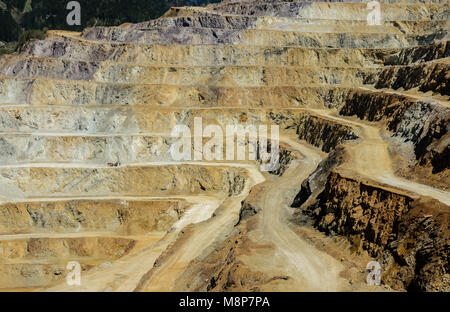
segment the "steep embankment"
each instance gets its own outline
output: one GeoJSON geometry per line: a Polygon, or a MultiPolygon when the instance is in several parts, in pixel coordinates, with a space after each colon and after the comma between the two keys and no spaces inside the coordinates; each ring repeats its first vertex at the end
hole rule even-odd
{"type": "MultiPolygon", "coordinates": [[[[418,290],[448,290],[449,139],[448,58],[448,2],[441,0],[381,0],[382,25],[368,26],[366,1],[226,1],[205,7],[174,8],[157,20],[114,27],[92,27],[81,32],[49,31],[46,39],[30,41],[19,54],[0,57],[0,245],[0,287],[10,289],[82,291],[235,290],[382,290],[386,288],[418,290]],[[170,134],[176,125],[194,126],[195,118],[202,118],[203,128],[213,124],[225,132],[227,125],[278,125],[281,137],[279,169],[262,173],[259,161],[224,160],[224,154],[211,161],[173,161],[170,149],[175,140],[170,134]],[[381,262],[384,287],[368,287],[365,280],[367,262],[374,260],[381,262]],[[65,264],[71,260],[81,262],[83,285],[67,286],[65,264]],[[292,202],[302,209],[290,209],[292,202]]],[[[192,145],[187,152],[199,152],[192,145]]],[[[249,140],[238,144],[250,147],[249,140]]],[[[198,133],[187,138],[198,140],[198,133]]]]}

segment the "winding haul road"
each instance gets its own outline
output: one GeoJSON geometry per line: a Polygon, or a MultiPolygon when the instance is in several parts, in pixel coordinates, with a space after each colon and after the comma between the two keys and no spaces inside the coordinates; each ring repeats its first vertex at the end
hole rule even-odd
{"type": "Polygon", "coordinates": [[[297,143],[284,137],[285,142],[291,145],[292,149],[298,151],[303,157],[300,162],[288,169],[283,176],[277,179],[265,189],[262,209],[261,210],[262,222],[260,222],[260,229],[265,241],[272,243],[276,250],[274,263],[282,263],[286,271],[286,275],[295,280],[296,288],[305,291],[338,291],[344,289],[345,282],[339,277],[339,273],[343,270],[343,266],[336,260],[325,253],[320,251],[304,240],[289,228],[287,218],[288,214],[287,208],[291,202],[289,196],[296,187],[312,173],[322,159],[320,152],[314,149],[297,143]]]}
{"type": "MultiPolygon", "coordinates": [[[[147,272],[151,273],[151,278],[147,284],[147,290],[153,290],[157,291],[170,290],[178,275],[184,271],[191,260],[196,257],[217,238],[221,231],[230,231],[239,219],[240,203],[248,194],[253,185],[263,182],[264,178],[255,165],[235,164],[235,166],[247,169],[249,178],[241,195],[224,199],[202,196],[182,197],[193,205],[167,234],[161,236],[159,241],[123,257],[107,266],[101,266],[93,269],[82,275],[82,286],[67,286],[64,282],[44,289],[48,291],[135,291],[140,281],[147,272]],[[180,233],[190,224],[196,224],[194,233],[178,248],[157,267],[152,269],[156,261],[165,251],[170,250],[171,245],[176,244],[180,233]],[[218,207],[223,207],[216,217],[211,218],[218,207]]],[[[221,164],[213,163],[197,163],[198,165],[215,166],[221,166],[221,164]]]]}
{"type": "MultiPolygon", "coordinates": [[[[178,164],[195,164],[205,166],[233,166],[245,168],[249,176],[243,192],[238,196],[224,199],[202,196],[179,197],[189,202],[193,205],[169,232],[151,240],[141,237],[149,245],[134,251],[115,262],[95,268],[83,274],[81,286],[73,287],[62,283],[45,289],[51,291],[173,291],[176,280],[186,269],[191,261],[202,254],[206,248],[231,231],[238,220],[242,200],[245,199],[254,185],[267,181],[256,165],[228,163],[192,162],[178,164]],[[188,227],[188,234],[181,236],[188,227]]],[[[349,283],[338,275],[344,268],[340,262],[324,252],[320,251],[291,230],[288,225],[289,205],[295,190],[303,180],[311,174],[323,158],[323,153],[316,149],[287,137],[281,137],[280,141],[290,146],[291,150],[298,151],[302,157],[299,161],[293,163],[282,176],[276,178],[265,185],[257,233],[253,239],[259,243],[271,243],[275,249],[274,257],[271,261],[281,267],[285,275],[290,277],[293,289],[308,291],[344,291],[349,283]]],[[[311,109],[311,113],[351,126],[361,139],[357,144],[347,146],[352,158],[343,167],[380,182],[421,195],[432,197],[446,204],[450,204],[450,193],[399,178],[394,175],[386,144],[381,137],[379,129],[352,118],[339,116],[330,110],[311,109]]],[[[254,269],[272,270],[254,260],[254,269]]],[[[69,164],[54,164],[55,167],[74,166],[69,164]]],[[[163,165],[167,163],[150,163],[147,165],[163,165]]],[[[38,200],[55,200],[55,198],[39,198],[38,200]]],[[[34,164],[38,166],[48,166],[48,164],[34,164]]],[[[140,197],[130,197],[130,199],[143,199],[140,197]]],[[[102,199],[113,199],[113,197],[102,197],[102,199]]]]}
{"type": "Polygon", "coordinates": [[[429,196],[447,205],[450,205],[450,193],[430,186],[409,181],[395,176],[392,166],[392,162],[388,152],[388,144],[381,138],[380,129],[369,124],[353,118],[339,116],[328,110],[310,109],[314,112],[326,118],[332,119],[338,122],[352,126],[355,132],[361,139],[359,144],[347,147],[351,154],[350,161],[344,164],[344,167],[368,178],[407,191],[423,196],[429,196]]]}

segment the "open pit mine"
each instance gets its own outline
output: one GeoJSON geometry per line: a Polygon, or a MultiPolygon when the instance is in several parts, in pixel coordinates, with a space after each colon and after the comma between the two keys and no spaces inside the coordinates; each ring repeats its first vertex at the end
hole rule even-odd
{"type": "MultiPolygon", "coordinates": [[[[0,290],[12,291],[450,291],[450,71],[449,24],[450,10],[447,0],[379,0],[379,22],[371,23],[368,1],[226,0],[202,7],[175,7],[156,20],[110,27],[92,27],[80,32],[49,30],[44,40],[31,40],[17,53],[0,57],[0,290]],[[193,155],[199,152],[192,143],[184,154],[193,156],[174,161],[171,148],[179,138],[172,135],[178,124],[192,129],[191,138],[205,148],[210,138],[197,136],[208,126],[224,131],[229,124],[250,127],[268,126],[268,151],[276,145],[270,139],[270,126],[278,125],[279,163],[273,170],[262,170],[260,159],[234,160],[223,155],[230,152],[215,145],[214,158],[197,159],[193,155]],[[200,127],[193,125],[196,117],[203,121],[200,127]]],[[[254,147],[249,137],[239,141],[236,135],[230,141],[249,149],[254,147]]]]}

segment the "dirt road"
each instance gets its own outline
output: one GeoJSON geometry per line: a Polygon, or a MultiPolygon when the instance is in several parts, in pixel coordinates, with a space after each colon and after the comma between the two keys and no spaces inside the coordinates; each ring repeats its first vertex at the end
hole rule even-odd
{"type": "Polygon", "coordinates": [[[447,205],[450,205],[450,193],[430,186],[417,183],[395,176],[392,166],[392,162],[388,152],[388,144],[382,139],[379,128],[372,126],[367,123],[357,120],[351,117],[345,117],[339,116],[328,110],[310,109],[315,113],[327,118],[352,126],[355,132],[362,140],[357,144],[348,146],[348,150],[351,154],[351,159],[343,165],[343,167],[367,178],[423,196],[428,196],[436,199],[447,205]]]}
{"type": "MultiPolygon", "coordinates": [[[[169,259],[162,264],[152,278],[149,290],[169,290],[176,278],[185,268],[187,264],[212,242],[221,230],[228,231],[234,226],[239,215],[240,201],[247,196],[251,186],[264,181],[263,175],[258,171],[255,165],[236,164],[232,166],[245,167],[250,174],[242,195],[226,199],[226,203],[221,199],[203,196],[182,197],[194,205],[173,227],[172,230],[161,238],[157,243],[125,256],[106,267],[102,266],[94,269],[82,275],[82,286],[68,286],[64,282],[52,287],[46,288],[45,291],[134,291],[144,274],[150,271],[160,255],[176,242],[178,236],[187,225],[200,223],[209,220],[200,226],[198,232],[187,242],[169,259]],[[225,208],[218,217],[210,218],[215,210],[224,203],[225,208]]],[[[204,165],[218,165],[209,163],[204,165]]]]}

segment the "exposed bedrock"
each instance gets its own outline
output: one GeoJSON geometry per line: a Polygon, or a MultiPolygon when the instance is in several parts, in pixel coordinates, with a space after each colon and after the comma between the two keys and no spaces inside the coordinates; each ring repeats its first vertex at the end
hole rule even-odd
{"type": "Polygon", "coordinates": [[[342,146],[337,146],[323,159],[317,167],[315,171],[308,176],[308,178],[303,181],[299,193],[295,197],[290,207],[298,208],[305,204],[309,200],[315,199],[325,188],[330,171],[337,167],[341,164],[346,160],[346,149],[342,146]]]}
{"type": "MultiPolygon", "coordinates": [[[[379,261],[382,266],[382,281],[397,290],[449,291],[449,248],[450,240],[447,227],[449,220],[448,206],[433,200],[418,197],[390,187],[358,178],[350,177],[346,174],[338,171],[331,171],[327,178],[325,186],[311,205],[306,205],[304,213],[308,214],[313,220],[318,229],[332,235],[344,235],[350,240],[356,251],[365,250],[379,261]],[[426,279],[430,283],[423,283],[426,279]]],[[[297,200],[297,206],[308,197],[303,185],[297,200]]],[[[320,171],[316,171],[313,181],[320,182],[323,177],[320,171]]]]}
{"type": "Polygon", "coordinates": [[[314,146],[321,148],[322,151],[329,152],[337,146],[347,140],[354,140],[358,138],[350,126],[332,122],[328,122],[317,117],[313,116],[308,116],[302,120],[297,129],[297,132],[299,139],[304,140],[314,146]]]}
{"type": "Polygon", "coordinates": [[[273,86],[303,85],[310,84],[329,84],[352,85],[375,84],[375,88],[409,89],[418,87],[423,92],[431,91],[445,95],[450,95],[449,90],[448,64],[441,62],[431,62],[410,66],[390,66],[380,70],[373,68],[352,68],[324,67],[317,68],[309,67],[265,67],[259,66],[239,67],[199,67],[193,68],[144,66],[120,64],[104,64],[100,65],[96,62],[76,61],[61,59],[51,59],[25,58],[13,65],[4,67],[2,71],[4,76],[29,77],[36,77],[56,79],[91,80],[106,83],[123,83],[142,84],[146,82],[153,84],[170,85],[207,85],[225,87],[233,87],[238,85],[242,87],[273,86]]]}
{"type": "Polygon", "coordinates": [[[320,230],[342,234],[349,237],[356,234],[360,234],[361,243],[361,247],[369,251],[372,256],[378,255],[388,243],[389,237],[397,223],[400,216],[406,212],[413,199],[407,196],[383,189],[376,185],[345,176],[341,173],[332,171],[328,177],[324,190],[317,198],[317,203],[307,209],[316,220],[316,224],[320,230]]]}
{"type": "Polygon", "coordinates": [[[35,238],[21,238],[13,240],[4,241],[0,241],[0,260],[3,262],[18,260],[35,259],[33,260],[46,259],[70,260],[76,258],[91,258],[108,259],[106,258],[117,259],[124,255],[129,249],[133,248],[135,243],[133,240],[125,238],[103,237],[87,237],[67,238],[55,238],[51,237],[47,238],[43,237],[35,238]]]}
{"type": "MultiPolygon", "coordinates": [[[[304,0],[223,0],[220,2],[224,4],[226,3],[245,2],[249,3],[254,2],[263,3],[285,3],[300,2],[304,2],[304,0]]],[[[366,3],[372,1],[370,0],[313,0],[308,0],[308,2],[336,3],[342,3],[340,2],[349,3],[366,3]]],[[[445,0],[408,0],[408,4],[441,4],[446,3],[445,0]]],[[[379,3],[382,4],[404,4],[407,3],[403,0],[380,0],[379,3]]]]}
{"type": "Polygon", "coordinates": [[[370,34],[334,33],[281,32],[277,35],[277,30],[272,30],[272,34],[262,30],[239,30],[174,27],[160,29],[154,29],[142,31],[125,31],[120,28],[112,28],[94,29],[89,32],[84,34],[84,38],[95,41],[150,43],[157,45],[168,45],[172,44],[179,45],[246,45],[273,46],[275,45],[292,47],[325,48],[355,48],[364,49],[377,47],[380,48],[401,48],[413,45],[424,45],[429,44],[435,40],[445,40],[445,32],[429,34],[421,36],[378,33],[370,34]]]}
{"type": "Polygon", "coordinates": [[[348,92],[357,93],[367,93],[356,88],[332,85],[282,86],[237,87],[209,86],[191,86],[135,84],[123,84],[57,80],[51,79],[35,79],[6,77],[0,79],[1,101],[5,104],[25,106],[25,104],[45,106],[49,105],[82,107],[97,106],[110,106],[108,108],[131,106],[150,107],[162,109],[168,107],[237,108],[268,108],[323,107],[324,102],[330,102],[334,105],[341,104],[348,92]]]}
{"type": "MultiPolygon", "coordinates": [[[[0,276],[1,282],[0,286],[2,290],[15,291],[13,290],[22,291],[34,287],[51,284],[62,280],[66,278],[68,272],[66,268],[66,263],[19,263],[15,264],[0,264],[0,276]]],[[[96,266],[88,262],[80,261],[81,270],[82,274],[96,266]]]]}
{"type": "Polygon", "coordinates": [[[88,43],[69,37],[60,37],[49,35],[48,39],[30,41],[25,47],[21,55],[28,56],[59,58],[77,60],[88,60],[96,62],[105,61],[113,61],[146,65],[166,64],[176,66],[186,66],[190,65],[213,66],[238,65],[245,66],[259,65],[272,66],[306,66],[310,65],[331,66],[355,66],[406,65],[418,62],[425,62],[450,56],[448,41],[437,41],[424,46],[391,49],[353,49],[345,48],[341,49],[263,46],[177,46],[164,46],[140,44],[134,45],[123,43],[88,43]]]}
{"type": "Polygon", "coordinates": [[[450,161],[448,157],[449,150],[450,110],[446,107],[441,106],[431,100],[430,101],[416,102],[407,109],[404,113],[404,118],[395,126],[395,135],[407,141],[413,143],[416,156],[420,165],[430,165],[433,169],[433,173],[441,172],[450,168],[450,161]]]}
{"type": "Polygon", "coordinates": [[[368,25],[367,0],[228,0],[203,7],[173,8],[157,20],[110,27],[90,27],[81,32],[49,30],[45,39],[28,41],[16,54],[0,56],[0,289],[115,291],[196,290],[209,291],[338,290],[384,289],[367,285],[363,271],[368,261],[376,260],[382,264],[383,283],[397,290],[449,291],[449,209],[448,180],[450,176],[449,123],[449,8],[446,0],[381,0],[382,25],[368,25]],[[230,137],[240,147],[260,147],[263,143],[228,136],[226,127],[240,125],[246,133],[261,125],[279,125],[280,143],[279,168],[263,173],[260,160],[200,159],[191,157],[199,151],[193,140],[204,145],[211,140],[204,133],[206,126],[219,126],[219,140],[230,137]],[[170,149],[181,138],[171,133],[178,124],[189,127],[185,134],[191,159],[175,161],[170,149]],[[64,281],[68,261],[80,261],[84,284],[71,289],[64,281]],[[200,118],[203,123],[199,134],[194,127],[200,118]]]}
{"type": "MultiPolygon", "coordinates": [[[[97,134],[104,133],[125,135],[130,134],[132,137],[140,133],[147,134],[170,135],[175,125],[182,124],[194,129],[194,118],[201,117],[204,125],[214,124],[222,127],[226,134],[226,126],[235,124],[244,126],[255,125],[279,125],[281,134],[293,134],[318,147],[329,150],[328,144],[336,145],[344,140],[354,138],[350,126],[322,117],[321,115],[307,109],[270,109],[266,110],[235,108],[225,110],[211,109],[179,109],[155,110],[151,108],[128,108],[124,107],[112,108],[64,108],[23,106],[21,107],[0,109],[0,131],[6,132],[29,131],[36,135],[40,134],[35,131],[38,123],[40,132],[45,133],[58,131],[60,135],[64,133],[71,134],[97,134]],[[337,132],[333,134],[330,130],[337,132]]],[[[5,147],[4,155],[16,148],[6,138],[1,142],[5,147]]]]}
{"type": "Polygon", "coordinates": [[[383,65],[405,65],[430,61],[441,58],[445,58],[450,56],[450,47],[447,41],[439,41],[428,45],[402,49],[400,50],[396,49],[378,50],[372,52],[384,61],[383,65]]]}
{"type": "Polygon", "coordinates": [[[26,77],[41,76],[49,78],[75,79],[82,80],[92,80],[99,66],[99,62],[77,61],[76,62],[69,60],[59,60],[56,62],[52,60],[46,60],[34,58],[26,58],[16,61],[12,66],[7,66],[2,69],[2,74],[8,76],[26,77]]]}
{"type": "MultiPolygon", "coordinates": [[[[285,17],[312,18],[319,16],[324,19],[353,20],[366,20],[366,15],[364,10],[367,4],[363,3],[313,2],[296,1],[292,2],[260,3],[254,2],[246,3],[236,2],[226,2],[213,7],[214,11],[221,12],[232,13],[241,15],[270,16],[272,15],[285,17]]],[[[449,12],[443,4],[428,5],[429,11],[425,12],[417,8],[411,7],[408,11],[400,4],[386,4],[382,6],[385,16],[383,19],[387,21],[392,20],[414,20],[426,18],[439,19],[445,19],[449,12]]]]}
{"type": "Polygon", "coordinates": [[[127,254],[131,250],[135,247],[136,243],[133,239],[120,237],[96,237],[87,235],[83,237],[49,237],[27,238],[16,238],[0,241],[0,288],[12,290],[23,287],[25,288],[44,285],[64,279],[68,273],[66,266],[68,261],[78,260],[83,273],[96,266],[116,260],[127,254]]]}
{"type": "Polygon", "coordinates": [[[4,66],[3,75],[19,77],[36,77],[56,79],[91,80],[106,83],[126,83],[182,85],[215,85],[225,87],[242,86],[286,86],[298,84],[351,84],[358,85],[375,83],[375,77],[378,72],[377,68],[338,68],[333,66],[317,68],[305,67],[271,67],[257,66],[197,67],[193,68],[179,67],[144,66],[110,63],[105,63],[78,61],[63,59],[41,59],[32,57],[25,58],[11,66],[4,66]]]}
{"type": "MultiPolygon", "coordinates": [[[[0,139],[0,160],[3,166],[10,165],[25,165],[31,163],[37,163],[41,165],[56,163],[67,166],[76,165],[106,166],[109,162],[117,162],[122,165],[145,165],[162,163],[168,164],[177,162],[171,149],[181,139],[163,135],[148,136],[144,135],[93,136],[64,136],[42,135],[4,135],[0,139]],[[128,146],[133,146],[132,150],[128,146]]],[[[214,151],[214,158],[194,159],[195,145],[191,144],[190,149],[190,162],[199,163],[217,163],[234,165],[236,160],[227,158],[227,139],[223,138],[221,153],[214,151]]],[[[279,167],[269,173],[281,176],[292,160],[299,158],[299,155],[281,142],[279,146],[279,167]]],[[[238,148],[245,148],[245,153],[249,154],[249,139],[247,134],[245,139],[238,138],[235,134],[232,141],[235,148],[235,159],[238,148]]],[[[258,153],[264,148],[257,142],[250,142],[256,146],[256,159],[247,157],[239,162],[243,164],[256,164],[257,159],[260,164],[264,163],[258,153]]],[[[206,137],[201,141],[205,152],[210,150],[206,145],[212,139],[206,137]]],[[[266,150],[269,154],[271,150],[271,139],[269,135],[267,142],[266,150]]],[[[190,137],[191,143],[194,138],[190,137]]]]}

